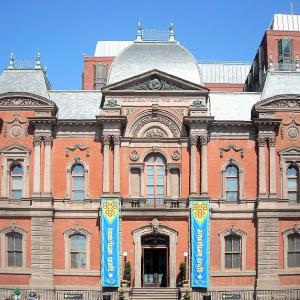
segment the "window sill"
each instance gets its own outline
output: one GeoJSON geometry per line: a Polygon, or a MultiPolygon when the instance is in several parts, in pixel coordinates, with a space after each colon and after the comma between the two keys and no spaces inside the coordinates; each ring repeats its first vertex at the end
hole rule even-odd
{"type": "Polygon", "coordinates": [[[7,274],[24,275],[30,275],[31,273],[31,269],[28,269],[20,267],[21,268],[12,268],[0,269],[0,274],[7,274]]]}
{"type": "Polygon", "coordinates": [[[291,268],[281,269],[278,271],[279,275],[300,275],[300,267],[294,267],[296,268],[291,268]]]}
{"type": "Polygon", "coordinates": [[[96,270],[90,270],[76,269],[64,270],[60,270],[56,269],[55,271],[54,269],[54,275],[59,276],[93,276],[100,276],[100,271],[96,270]]]}

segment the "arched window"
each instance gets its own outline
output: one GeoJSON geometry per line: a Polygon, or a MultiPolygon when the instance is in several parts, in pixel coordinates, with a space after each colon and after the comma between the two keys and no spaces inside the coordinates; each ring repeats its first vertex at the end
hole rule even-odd
{"type": "Polygon", "coordinates": [[[288,235],[288,252],[287,259],[288,267],[300,267],[300,234],[296,233],[288,235]]]}
{"type": "Polygon", "coordinates": [[[85,186],[84,167],[80,164],[76,164],[72,169],[72,199],[75,201],[83,201],[85,198],[85,186]]]}
{"type": "Polygon", "coordinates": [[[290,165],[287,170],[287,195],[289,200],[292,201],[298,201],[299,195],[299,171],[297,167],[295,166],[290,165]]]}
{"type": "Polygon", "coordinates": [[[161,155],[157,154],[152,154],[145,158],[146,181],[146,192],[148,203],[153,205],[158,204],[162,204],[163,202],[165,190],[165,163],[164,159],[161,155]]]}
{"type": "Polygon", "coordinates": [[[11,167],[10,171],[11,179],[10,189],[11,195],[11,199],[16,200],[20,200],[22,197],[23,176],[23,170],[22,165],[18,164],[13,164],[11,167]]]}
{"type": "Polygon", "coordinates": [[[85,269],[87,265],[86,260],[86,236],[81,234],[74,234],[69,237],[70,239],[70,254],[71,268],[78,269],[85,269]]]}
{"type": "Polygon", "coordinates": [[[236,166],[234,165],[228,165],[225,172],[225,182],[226,196],[226,200],[229,201],[238,201],[239,199],[239,181],[238,170],[236,166]]]}
{"type": "Polygon", "coordinates": [[[232,234],[225,237],[225,269],[241,269],[241,237],[237,235],[233,234],[232,234]]]}
{"type": "Polygon", "coordinates": [[[10,267],[22,267],[22,255],[23,257],[22,249],[22,234],[15,232],[11,232],[6,234],[7,244],[7,266],[10,267]]]}

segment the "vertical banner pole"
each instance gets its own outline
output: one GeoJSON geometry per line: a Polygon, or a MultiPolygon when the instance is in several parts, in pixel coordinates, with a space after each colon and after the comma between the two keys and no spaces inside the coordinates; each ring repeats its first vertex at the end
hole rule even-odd
{"type": "Polygon", "coordinates": [[[209,284],[209,249],[210,245],[209,226],[209,201],[197,200],[192,200],[191,203],[191,253],[192,251],[191,260],[191,287],[197,287],[208,288],[209,284]]]}
{"type": "Polygon", "coordinates": [[[119,249],[120,245],[119,228],[119,214],[120,204],[118,198],[101,198],[101,212],[102,210],[101,219],[101,242],[102,248],[101,267],[101,271],[102,287],[119,287],[120,283],[120,272],[119,249]]]}

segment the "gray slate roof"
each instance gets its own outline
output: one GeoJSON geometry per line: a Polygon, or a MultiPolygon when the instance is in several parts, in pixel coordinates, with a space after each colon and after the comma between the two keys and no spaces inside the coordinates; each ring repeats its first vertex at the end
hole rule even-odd
{"type": "Polygon", "coordinates": [[[215,117],[215,120],[226,120],[239,121],[237,120],[249,121],[251,118],[251,110],[254,104],[260,100],[261,93],[232,92],[231,92],[210,92],[209,97],[210,97],[211,115],[215,117]]]}
{"type": "Polygon", "coordinates": [[[176,42],[135,42],[124,50],[115,59],[111,67],[108,78],[108,85],[134,76],[140,74],[156,69],[197,84],[202,84],[202,80],[199,68],[196,61],[190,52],[176,42]]]}
{"type": "Polygon", "coordinates": [[[85,91],[81,90],[77,91],[57,91],[51,90],[49,92],[51,100],[55,102],[58,108],[58,118],[63,119],[94,119],[96,114],[97,116],[100,111],[100,106],[102,95],[101,91],[85,91]]]}
{"type": "Polygon", "coordinates": [[[300,94],[300,72],[282,71],[268,71],[263,90],[261,100],[264,99],[277,95],[284,94],[300,94]]]}
{"type": "Polygon", "coordinates": [[[6,69],[0,76],[0,93],[13,92],[26,92],[38,95],[49,99],[48,89],[51,89],[48,81],[44,74],[43,69],[6,69]]]}

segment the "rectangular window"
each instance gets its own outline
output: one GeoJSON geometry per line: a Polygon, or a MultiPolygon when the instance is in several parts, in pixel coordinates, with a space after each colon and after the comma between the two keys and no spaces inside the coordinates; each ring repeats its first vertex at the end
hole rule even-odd
{"type": "Polygon", "coordinates": [[[9,233],[7,236],[7,243],[8,267],[22,267],[22,238],[21,234],[17,233],[9,233]]]}
{"type": "Polygon", "coordinates": [[[241,268],[241,241],[240,237],[234,235],[230,235],[230,236],[225,237],[225,268],[228,269],[236,269],[241,268]]]}
{"type": "Polygon", "coordinates": [[[300,267],[300,235],[298,234],[293,234],[289,236],[288,237],[288,267],[300,267]]]}

